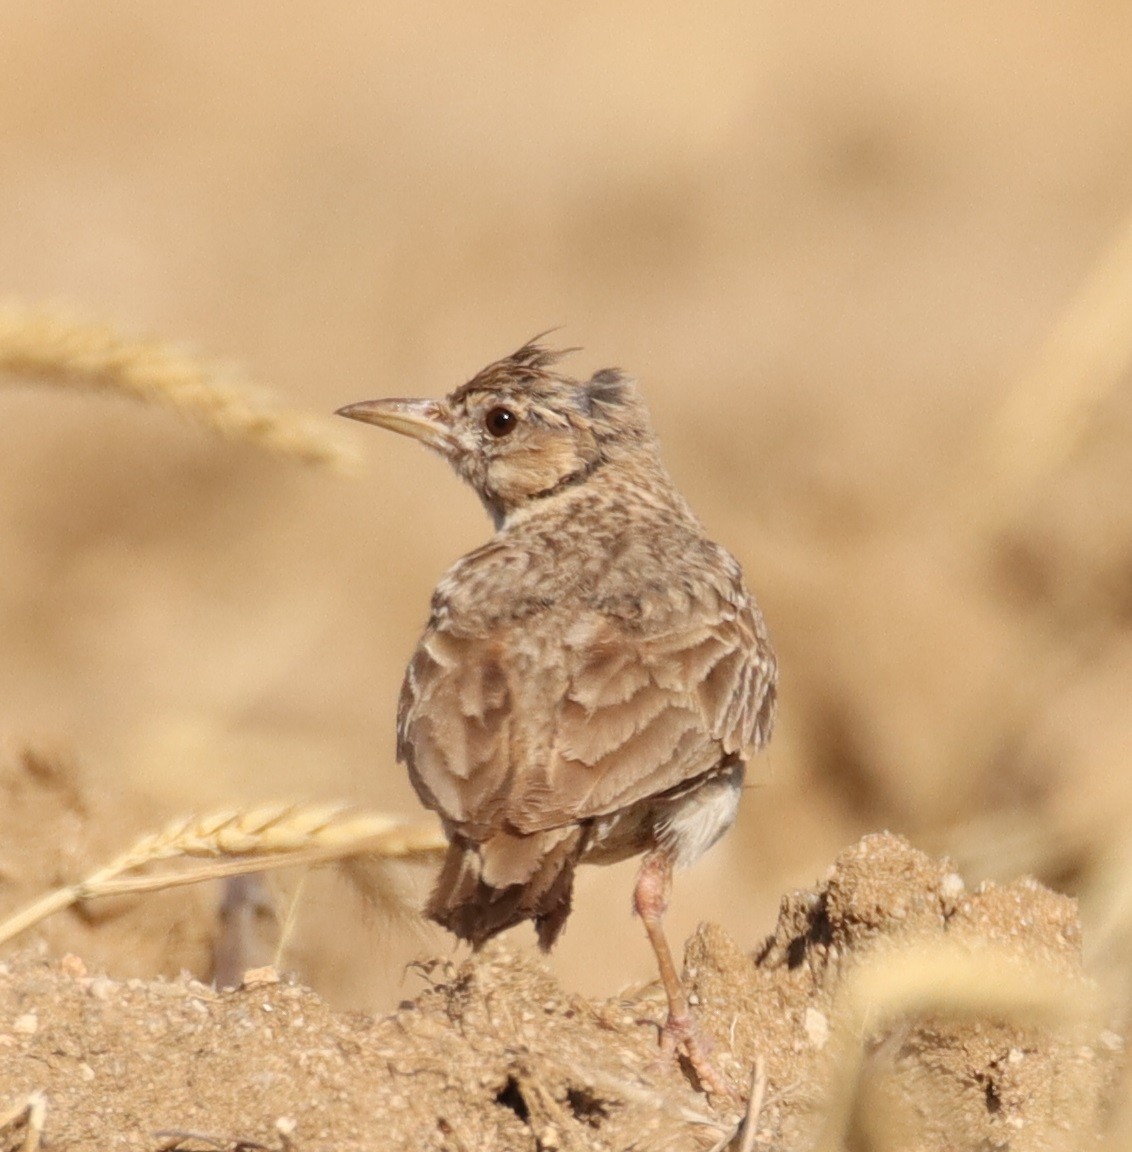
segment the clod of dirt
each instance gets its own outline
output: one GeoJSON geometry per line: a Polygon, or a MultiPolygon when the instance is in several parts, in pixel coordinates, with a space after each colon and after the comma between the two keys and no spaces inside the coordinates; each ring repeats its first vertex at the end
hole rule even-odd
{"type": "Polygon", "coordinates": [[[949,861],[933,861],[893,835],[868,836],[838,858],[821,888],[784,897],[776,931],[750,961],[716,926],[703,926],[687,947],[685,974],[711,1033],[728,1037],[733,1076],[764,1054],[773,1093],[761,1119],[771,1139],[785,1147],[807,1147],[827,1122],[836,1084],[852,1071],[856,1082],[841,1085],[855,1096],[845,1122],[851,1144],[854,1127],[868,1126],[862,1146],[934,1148],[1041,1148],[1083,1145],[1101,1129],[1105,1100],[1118,1070],[1098,1019],[1083,1009],[1094,991],[1082,974],[1076,903],[1026,878],[969,892],[949,861]],[[906,948],[912,963],[928,964],[935,953],[987,960],[997,979],[973,988],[945,986],[920,992],[922,1012],[880,1016],[862,1035],[840,1039],[859,1048],[856,1066],[836,1039],[847,1013],[844,1002],[855,972],[878,960],[898,960],[906,948]],[[1016,961],[1023,978],[1041,979],[1043,991],[1031,1008],[1014,1004],[1010,965],[1016,961]]]}
{"type": "MultiPolygon", "coordinates": [[[[655,1045],[664,1000],[655,989],[594,1003],[572,995],[531,955],[495,947],[459,965],[435,960],[415,967],[425,987],[386,1019],[334,1013],[307,988],[259,975],[232,992],[217,993],[193,980],[120,983],[88,974],[80,960],[48,961],[25,953],[0,966],[0,1113],[39,1089],[47,1094],[45,1138],[68,1150],[264,1147],[281,1150],[442,1149],[508,1152],[711,1148],[739,1134],[740,1106],[707,1101],[655,1045]]],[[[687,945],[685,979],[701,1026],[713,1040],[717,1064],[745,1093],[756,1057],[764,1057],[769,1083],[755,1131],[761,1147],[806,1148],[822,1134],[835,1146],[1038,1149],[1088,1141],[1099,1129],[1117,1063],[1096,1019],[1079,1010],[1083,980],[1074,903],[1027,880],[968,893],[948,862],[934,862],[892,835],[869,836],[838,859],[821,888],[785,897],[775,934],[752,956],[715,926],[703,926],[687,945]],[[946,945],[1008,965],[1012,956],[1044,974],[1047,999],[1064,995],[1066,1011],[1025,1016],[1015,1003],[998,1016],[931,999],[926,1011],[853,1016],[853,990],[872,964],[946,945]]],[[[19,1147],[20,1132],[0,1130],[0,1148],[19,1147]]],[[[995,1003],[995,989],[976,989],[975,1003],[995,1003]]]]}

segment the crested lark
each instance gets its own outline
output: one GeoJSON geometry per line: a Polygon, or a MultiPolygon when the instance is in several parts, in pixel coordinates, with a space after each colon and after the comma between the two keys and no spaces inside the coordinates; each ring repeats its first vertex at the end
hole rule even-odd
{"type": "Polygon", "coordinates": [[[340,414],[414,437],[441,454],[476,491],[496,526],[494,537],[451,567],[433,594],[430,619],[404,678],[398,713],[398,752],[423,803],[440,814],[451,845],[428,906],[427,915],[476,947],[522,920],[533,919],[542,949],[550,948],[569,915],[575,868],[579,862],[613,862],[644,852],[633,900],[655,954],[670,1009],[661,1047],[685,1054],[706,1090],[726,1091],[698,1037],[662,925],[674,866],[691,864],[735,821],[747,757],[769,739],[775,710],[776,664],[761,615],[731,554],[711,541],[664,469],[645,408],[630,378],[607,369],[580,383],[554,370],[561,355],[533,341],[482,371],[443,400],[393,399],[350,404],[340,414]]]}

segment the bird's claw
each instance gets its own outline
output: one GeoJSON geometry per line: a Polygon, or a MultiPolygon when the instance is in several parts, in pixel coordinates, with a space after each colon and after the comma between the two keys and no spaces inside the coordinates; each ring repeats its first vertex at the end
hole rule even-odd
{"type": "Polygon", "coordinates": [[[729,1082],[716,1068],[709,1057],[713,1044],[688,1014],[677,1016],[670,1014],[660,1033],[660,1050],[671,1058],[683,1057],[691,1068],[703,1089],[708,1095],[720,1097],[734,1102],[740,1100],[739,1094],[729,1082]]]}

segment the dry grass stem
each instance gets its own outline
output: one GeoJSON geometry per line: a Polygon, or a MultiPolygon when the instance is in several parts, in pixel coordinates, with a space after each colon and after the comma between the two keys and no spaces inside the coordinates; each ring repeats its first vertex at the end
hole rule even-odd
{"type": "Polygon", "coordinates": [[[738,1152],[752,1152],[757,1139],[758,1122],[765,1099],[768,1081],[765,1057],[760,1054],[756,1059],[752,1075],[751,1088],[748,1107],[744,1123],[743,1135],[738,1152]]]}
{"type": "Polygon", "coordinates": [[[746,1115],[719,1141],[708,1152],[723,1152],[739,1138],[737,1152],[753,1152],[757,1139],[758,1121],[765,1102],[768,1083],[768,1076],[765,1057],[760,1054],[756,1059],[752,1072],[746,1115]]]}
{"type": "Polygon", "coordinates": [[[280,929],[278,939],[272,960],[272,966],[278,970],[283,969],[283,961],[293,937],[299,921],[299,913],[305,889],[308,872],[304,873],[292,892],[288,904],[280,929]]]}
{"type": "Polygon", "coordinates": [[[37,1152],[40,1147],[46,1119],[46,1094],[41,1091],[35,1091],[20,1103],[0,1116],[0,1133],[23,1126],[25,1130],[24,1140],[18,1152],[37,1152]]]}
{"type": "Polygon", "coordinates": [[[976,952],[961,947],[936,945],[900,949],[877,957],[856,970],[848,986],[848,999],[856,1025],[861,1031],[872,1024],[902,1016],[930,1012],[969,1016],[984,1015],[1024,1025],[1048,1024],[1089,1015],[1097,1005],[1090,985],[1072,981],[1042,965],[1021,962],[1016,953],[988,947],[976,952]]]}
{"type": "Polygon", "coordinates": [[[1080,897],[1082,907],[1087,913],[1091,931],[1086,943],[1086,959],[1096,965],[1126,969],[1128,943],[1132,935],[1132,841],[1113,838],[1106,842],[1100,841],[1097,866],[1089,884],[1080,897]]]}
{"type": "Polygon", "coordinates": [[[666,1114],[684,1123],[721,1131],[734,1131],[734,1124],[725,1118],[718,1117],[693,1109],[661,1092],[607,1073],[593,1067],[582,1067],[573,1065],[571,1070],[582,1073],[587,1083],[619,1096],[628,1102],[636,1103],[666,1114]]]}
{"type": "Polygon", "coordinates": [[[1095,1017],[1099,1006],[1094,988],[1042,966],[1020,961],[1017,953],[988,947],[976,953],[962,948],[937,944],[900,949],[878,956],[856,969],[847,980],[842,1002],[844,1012],[838,1030],[841,1053],[833,1075],[827,1114],[813,1152],[834,1152],[845,1147],[860,1100],[864,1099],[868,1057],[865,1044],[869,1035],[899,1020],[930,1014],[987,1018],[1022,1026],[1062,1026],[1095,1017]]]}
{"type": "Polygon", "coordinates": [[[961,478],[960,501],[973,515],[993,518],[992,530],[1009,522],[1026,496],[1072,458],[1096,420],[1106,398],[1122,383],[1127,383],[1132,367],[1132,213],[1126,216],[1029,368],[1020,374],[990,424],[972,469],[961,478]]]}
{"type": "Polygon", "coordinates": [[[157,342],[130,339],[111,328],[13,304],[0,306],[0,376],[85,391],[108,391],[167,408],[197,421],[228,438],[308,463],[349,471],[356,466],[356,456],[328,422],[305,414],[273,408],[256,397],[252,390],[224,379],[224,373],[157,342]]]}
{"type": "Polygon", "coordinates": [[[270,805],[244,812],[228,811],[209,816],[175,820],[161,832],[145,836],[120,857],[83,880],[50,893],[0,924],[0,945],[53,914],[79,902],[109,896],[152,891],[244,873],[298,865],[315,865],[361,856],[387,861],[432,858],[444,850],[447,841],[436,825],[406,825],[391,816],[353,811],[335,805],[270,805]],[[186,858],[207,861],[199,865],[143,875],[128,875],[143,866],[186,858]]]}
{"type": "Polygon", "coordinates": [[[189,1145],[195,1145],[191,1152],[198,1152],[201,1144],[216,1152],[275,1152],[270,1146],[246,1137],[229,1137],[185,1130],[161,1129],[153,1134],[155,1138],[161,1141],[156,1152],[189,1152],[189,1145]]]}

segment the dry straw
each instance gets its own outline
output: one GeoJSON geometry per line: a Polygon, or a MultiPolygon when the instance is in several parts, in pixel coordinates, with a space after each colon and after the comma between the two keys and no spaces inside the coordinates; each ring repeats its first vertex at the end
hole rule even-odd
{"type": "MultiPolygon", "coordinates": [[[[24,1129],[24,1138],[17,1152],[39,1152],[45,1125],[47,1102],[46,1094],[41,1091],[34,1091],[14,1107],[0,1115],[0,1134],[11,1133],[20,1128],[24,1129]]],[[[16,1147],[6,1143],[5,1147],[16,1147]]]]}
{"type": "Polygon", "coordinates": [[[963,511],[992,530],[1010,525],[1018,511],[1047,480],[1068,464],[1103,418],[1104,405],[1118,387],[1128,384],[1132,371],[1132,211],[1120,223],[1031,364],[1019,373],[988,425],[954,493],[963,511]]]}
{"type": "Polygon", "coordinates": [[[50,916],[77,903],[102,897],[158,890],[245,873],[298,865],[312,865],[359,859],[380,866],[435,858],[447,845],[437,825],[407,825],[388,815],[353,811],[338,805],[274,805],[241,812],[233,811],[174,821],[159,833],[147,835],[111,863],[78,882],[53,891],[0,924],[0,945],[50,916]],[[168,865],[158,871],[139,874],[139,870],[155,864],[168,865]],[[192,866],[184,866],[184,860],[203,861],[192,866]]]}
{"type": "Polygon", "coordinates": [[[0,306],[0,378],[29,381],[84,391],[106,391],[167,408],[203,424],[227,438],[304,462],[348,471],[356,467],[356,457],[326,420],[272,407],[258,398],[250,387],[236,385],[219,369],[182,354],[161,343],[128,338],[112,328],[10,303],[0,306]]]}
{"type": "Polygon", "coordinates": [[[870,1038],[904,1020],[927,1016],[992,1020],[1024,1027],[1063,1027],[1099,1020],[1100,1003],[1094,986],[1045,966],[1019,958],[1017,951],[992,946],[974,951],[952,944],[936,943],[904,947],[878,953],[852,971],[841,996],[842,1014],[837,1027],[839,1057],[833,1074],[824,1124],[812,1152],[839,1152],[851,1142],[850,1133],[869,1130],[869,1147],[896,1147],[882,1137],[883,1117],[869,1113],[872,1102],[868,1088],[870,1038]]]}

